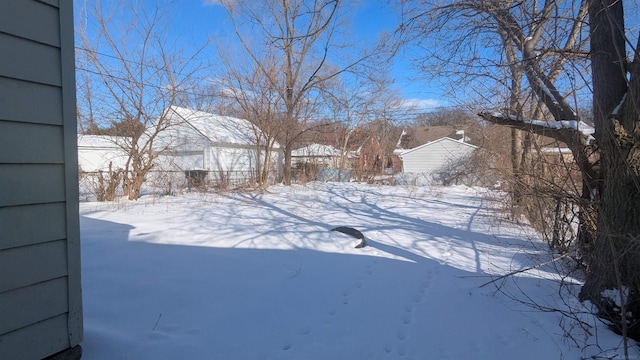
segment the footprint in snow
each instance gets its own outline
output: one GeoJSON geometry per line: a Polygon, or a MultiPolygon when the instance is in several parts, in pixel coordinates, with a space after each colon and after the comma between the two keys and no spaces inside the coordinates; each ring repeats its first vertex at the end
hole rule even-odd
{"type": "Polygon", "coordinates": [[[405,312],[410,313],[412,313],[414,310],[414,308],[412,304],[406,304],[404,307],[405,312]]]}
{"type": "Polygon", "coordinates": [[[400,344],[397,348],[397,354],[400,356],[406,356],[407,352],[407,351],[406,347],[402,344],[400,344]]]}

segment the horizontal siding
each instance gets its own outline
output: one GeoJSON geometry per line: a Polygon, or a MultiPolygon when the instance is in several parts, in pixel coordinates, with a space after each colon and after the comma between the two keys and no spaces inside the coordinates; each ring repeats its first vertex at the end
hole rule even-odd
{"type": "Polygon", "coordinates": [[[38,0],[36,1],[42,3],[47,4],[53,6],[57,8],[59,8],[59,0],[38,0]]]}
{"type": "Polygon", "coordinates": [[[53,46],[59,47],[60,43],[59,27],[60,29],[58,9],[36,1],[14,0],[2,0],[0,3],[0,32],[10,33],[25,38],[53,46]]]}
{"type": "MultiPolygon", "coordinates": [[[[0,46],[3,54],[0,58],[0,76],[17,79],[25,80],[45,84],[61,86],[61,62],[60,49],[2,33],[0,33],[0,46]]],[[[34,102],[38,99],[32,99],[34,102]]]]}
{"type": "Polygon", "coordinates": [[[61,126],[56,126],[14,122],[0,121],[0,163],[21,163],[25,164],[32,163],[56,163],[60,164],[64,162],[63,130],[61,126]]]}
{"type": "Polygon", "coordinates": [[[0,233],[2,236],[0,239],[0,250],[21,246],[29,245],[63,239],[66,237],[66,229],[65,204],[61,202],[59,203],[42,204],[0,208],[0,233]]]}
{"type": "Polygon", "coordinates": [[[76,135],[73,27],[73,1],[45,0],[0,0],[0,119],[0,360],[38,359],[49,356],[79,343],[82,339],[82,310],[80,286],[76,135]]]}
{"type": "Polygon", "coordinates": [[[17,121],[56,125],[62,125],[62,92],[59,87],[0,77],[0,112],[0,120],[17,121]]]}
{"type": "Polygon", "coordinates": [[[417,149],[402,156],[404,172],[424,172],[429,173],[438,171],[445,167],[451,163],[469,155],[474,149],[473,147],[459,143],[454,140],[442,140],[417,149]]]}
{"type": "Polygon", "coordinates": [[[66,277],[62,277],[30,286],[11,291],[0,293],[0,330],[0,335],[9,332],[37,323],[43,319],[47,319],[67,312],[68,290],[66,277]]]}
{"type": "Polygon", "coordinates": [[[58,316],[45,320],[28,327],[20,329],[4,335],[0,338],[0,360],[40,359],[64,350],[69,347],[67,315],[63,314],[58,316]]]}
{"type": "Polygon", "coordinates": [[[67,275],[67,253],[66,240],[60,240],[47,243],[27,246],[0,251],[0,274],[4,275],[0,277],[0,293],[7,291],[16,289],[67,275]],[[5,276],[4,274],[11,274],[11,276],[5,276]]]}
{"type": "MultiPolygon", "coordinates": [[[[65,200],[65,185],[64,166],[47,164],[37,165],[22,165],[0,164],[0,207],[56,202],[60,202],[65,200]]],[[[70,181],[75,181],[75,179],[70,179],[70,181]]]]}

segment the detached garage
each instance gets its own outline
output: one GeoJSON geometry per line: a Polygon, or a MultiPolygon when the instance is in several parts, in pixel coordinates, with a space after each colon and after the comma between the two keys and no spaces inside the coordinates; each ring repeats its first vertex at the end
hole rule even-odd
{"type": "Polygon", "coordinates": [[[469,159],[472,153],[477,147],[473,145],[447,137],[444,137],[415,148],[404,151],[399,155],[403,162],[403,172],[408,173],[425,173],[435,177],[441,173],[447,171],[450,167],[469,159]]]}
{"type": "MultiPolygon", "coordinates": [[[[264,143],[265,135],[248,120],[208,113],[180,107],[173,106],[166,110],[165,116],[170,126],[159,134],[154,142],[154,147],[159,153],[156,163],[156,170],[161,169],[167,171],[203,171],[213,177],[221,175],[230,180],[242,180],[254,177],[257,170],[263,162],[266,155],[264,143]]],[[[272,164],[271,168],[277,171],[280,161],[279,145],[274,144],[273,149],[274,153],[270,154],[272,164]]]]}
{"type": "Polygon", "coordinates": [[[108,171],[110,166],[114,169],[124,169],[128,158],[128,155],[126,150],[127,146],[126,144],[131,142],[130,138],[110,136],[92,135],[78,135],[78,159],[79,169],[84,172],[89,172],[108,171]]]}

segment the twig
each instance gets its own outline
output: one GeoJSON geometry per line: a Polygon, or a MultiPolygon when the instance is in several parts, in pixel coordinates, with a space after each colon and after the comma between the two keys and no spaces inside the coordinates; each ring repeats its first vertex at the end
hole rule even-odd
{"type": "Polygon", "coordinates": [[[153,332],[156,328],[161,318],[162,314],[160,313],[156,321],[154,326],[153,327],[151,331],[153,332]]]}
{"type": "Polygon", "coordinates": [[[566,253],[556,258],[554,258],[546,262],[541,263],[531,267],[515,271],[509,273],[501,276],[497,278],[483,284],[478,287],[481,288],[485,286],[510,276],[531,270],[536,269],[541,267],[552,263],[562,259],[568,256],[569,254],[570,253],[566,253]]]}

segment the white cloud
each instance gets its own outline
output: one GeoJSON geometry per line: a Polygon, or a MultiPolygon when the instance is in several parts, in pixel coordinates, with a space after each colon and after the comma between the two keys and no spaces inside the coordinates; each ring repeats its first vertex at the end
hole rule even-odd
{"type": "Polygon", "coordinates": [[[404,99],[400,101],[400,107],[402,108],[415,110],[420,109],[420,110],[425,109],[429,109],[438,107],[442,105],[441,101],[437,99],[418,99],[412,98],[414,99],[404,99]]]}
{"type": "Polygon", "coordinates": [[[226,6],[230,6],[232,5],[237,1],[233,0],[202,0],[202,2],[206,5],[210,5],[214,6],[217,5],[226,6]]]}

